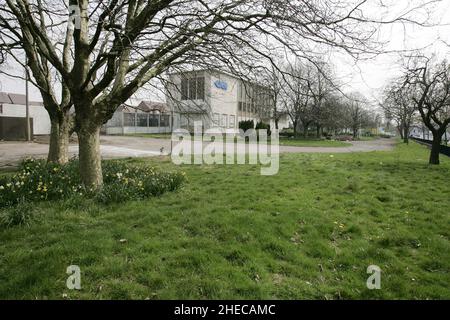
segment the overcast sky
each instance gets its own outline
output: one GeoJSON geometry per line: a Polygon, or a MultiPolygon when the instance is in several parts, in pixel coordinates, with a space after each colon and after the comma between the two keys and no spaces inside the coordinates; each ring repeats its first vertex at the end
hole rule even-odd
{"type": "MultiPolygon", "coordinates": [[[[392,53],[383,54],[374,59],[367,61],[355,61],[348,57],[340,55],[335,66],[337,75],[342,78],[346,85],[345,91],[359,91],[369,99],[374,100],[379,99],[383,87],[394,77],[400,75],[401,69],[401,51],[422,49],[427,54],[437,54],[442,58],[450,53],[450,0],[444,0],[432,7],[433,9],[433,17],[429,20],[436,26],[426,26],[426,27],[410,24],[398,24],[386,25],[381,28],[379,34],[380,41],[388,41],[385,49],[392,53]]],[[[408,0],[397,0],[396,10],[406,10],[407,6],[408,0]]],[[[421,2],[428,2],[424,0],[421,2]]]]}
{"type": "MultiPolygon", "coordinates": [[[[403,25],[399,24],[383,26],[379,32],[379,40],[388,41],[385,49],[391,51],[412,50],[425,48],[425,52],[430,54],[435,53],[441,56],[448,54],[450,47],[444,44],[444,42],[450,44],[450,0],[444,0],[435,6],[433,11],[434,13],[431,21],[440,26],[425,27],[414,25],[403,25]]],[[[388,83],[390,79],[399,74],[399,64],[400,54],[397,52],[387,54],[383,54],[371,60],[365,61],[355,61],[351,58],[342,54],[334,54],[332,59],[335,69],[337,77],[344,83],[346,92],[358,91],[375,103],[377,99],[379,99],[382,88],[388,83]]],[[[8,78],[0,74],[0,91],[15,93],[25,93],[25,86],[24,82],[20,80],[8,78]]],[[[383,0],[384,3],[391,1],[390,4],[396,3],[394,7],[389,10],[397,12],[408,8],[409,0],[383,0]]],[[[40,95],[36,88],[30,88],[30,100],[41,100],[40,95]]],[[[159,93],[157,96],[151,97],[156,100],[162,100],[165,98],[159,93]]],[[[421,2],[428,2],[424,0],[421,2]]]]}

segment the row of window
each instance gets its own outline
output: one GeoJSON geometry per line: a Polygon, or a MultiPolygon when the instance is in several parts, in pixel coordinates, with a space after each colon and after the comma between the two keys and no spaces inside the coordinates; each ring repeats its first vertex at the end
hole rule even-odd
{"type": "Polygon", "coordinates": [[[249,103],[243,102],[239,102],[238,105],[238,110],[241,111],[251,113],[257,113],[258,109],[256,105],[249,103]]]}
{"type": "MultiPolygon", "coordinates": [[[[123,113],[123,126],[136,127],[170,127],[170,115],[164,115],[144,113],[123,113]]],[[[108,123],[109,126],[121,126],[121,120],[119,116],[112,118],[108,123]]]]}
{"type": "Polygon", "coordinates": [[[269,108],[260,107],[250,103],[240,102],[238,104],[238,110],[242,112],[250,113],[254,114],[258,114],[261,116],[266,117],[270,117],[270,115],[269,108]]]}
{"type": "Polygon", "coordinates": [[[181,100],[204,100],[205,96],[205,78],[203,77],[193,77],[189,78],[185,77],[182,77],[181,82],[181,100]]]}
{"type": "Polygon", "coordinates": [[[213,123],[216,127],[217,126],[224,128],[235,128],[236,123],[236,119],[235,115],[231,115],[215,113],[213,115],[213,123]]]}
{"type": "Polygon", "coordinates": [[[264,107],[270,107],[273,103],[273,96],[269,89],[264,87],[253,84],[246,83],[240,82],[238,89],[238,100],[243,103],[252,104],[264,107]]]}

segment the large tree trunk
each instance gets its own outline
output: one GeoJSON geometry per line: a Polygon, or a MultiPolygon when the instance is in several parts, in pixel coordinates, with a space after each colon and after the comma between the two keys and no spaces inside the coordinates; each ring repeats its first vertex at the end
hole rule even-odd
{"type": "Polygon", "coordinates": [[[303,129],[303,135],[305,139],[308,137],[308,132],[309,126],[308,124],[304,124],[303,129]]]}
{"type": "Polygon", "coordinates": [[[409,127],[405,126],[403,128],[404,132],[403,135],[403,139],[404,143],[409,144],[409,127]]]}
{"type": "Polygon", "coordinates": [[[79,142],[79,163],[81,179],[84,185],[89,188],[98,189],[102,186],[103,182],[100,148],[100,126],[98,125],[80,123],[80,127],[77,131],[79,142]]]}
{"type": "Polygon", "coordinates": [[[433,139],[430,156],[429,160],[429,164],[438,165],[440,164],[440,158],[439,160],[441,142],[442,138],[442,134],[435,132],[433,132],[433,139]]]}
{"type": "Polygon", "coordinates": [[[403,141],[404,139],[404,131],[402,127],[403,126],[398,126],[397,128],[400,135],[400,137],[403,141]]]}
{"type": "Polygon", "coordinates": [[[297,130],[298,132],[298,121],[293,121],[293,129],[294,137],[297,137],[298,135],[297,130]]]}
{"type": "Polygon", "coordinates": [[[69,158],[68,153],[69,140],[72,130],[72,125],[71,120],[69,115],[60,117],[59,119],[51,119],[51,130],[50,137],[49,150],[48,154],[47,161],[62,164],[67,163],[69,158]]]}
{"type": "Polygon", "coordinates": [[[351,130],[353,130],[353,138],[356,139],[358,138],[358,133],[359,129],[355,127],[351,130]]]}
{"type": "Polygon", "coordinates": [[[318,123],[316,126],[316,138],[321,138],[321,127],[318,123]]]}

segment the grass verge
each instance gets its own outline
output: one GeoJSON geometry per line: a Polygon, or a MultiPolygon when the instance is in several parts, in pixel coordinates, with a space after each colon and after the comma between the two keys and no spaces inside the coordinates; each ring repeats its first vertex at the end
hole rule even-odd
{"type": "MultiPolygon", "coordinates": [[[[0,298],[56,299],[64,297],[71,299],[176,299],[232,299],[366,299],[386,298],[391,299],[450,299],[450,233],[449,198],[450,160],[442,156],[442,166],[430,167],[427,163],[429,150],[412,142],[409,146],[400,145],[392,152],[340,154],[286,154],[281,157],[279,175],[261,177],[259,167],[246,165],[222,166],[183,166],[189,182],[181,190],[144,201],[131,201],[121,204],[103,205],[80,198],[35,204],[35,221],[29,225],[0,230],[0,298]],[[81,291],[71,291],[66,288],[66,267],[77,264],[81,269],[81,291]],[[381,290],[366,289],[367,267],[374,264],[382,268],[381,290]]],[[[148,163],[163,170],[175,168],[166,158],[123,160],[133,163],[148,163]]]]}

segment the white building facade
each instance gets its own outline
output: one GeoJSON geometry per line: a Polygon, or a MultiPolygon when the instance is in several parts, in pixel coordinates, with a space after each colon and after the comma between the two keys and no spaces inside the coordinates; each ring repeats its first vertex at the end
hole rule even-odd
{"type": "MultiPolygon", "coordinates": [[[[25,95],[17,94],[6,93],[0,92],[0,117],[11,117],[26,118],[26,104],[25,95]]],[[[29,104],[30,118],[32,118],[33,128],[33,135],[46,135],[50,134],[51,126],[50,118],[42,102],[30,101],[29,104]]]]}
{"type": "MultiPolygon", "coordinates": [[[[169,109],[173,110],[173,129],[184,128],[192,130],[195,121],[201,121],[205,129],[215,127],[238,129],[239,121],[253,120],[255,124],[260,121],[275,127],[275,123],[271,117],[273,106],[273,100],[269,90],[262,86],[244,81],[238,78],[216,70],[202,70],[198,71],[170,74],[166,95],[166,102],[169,109]]],[[[287,116],[283,116],[279,121],[279,130],[289,126],[287,116]]]]}

